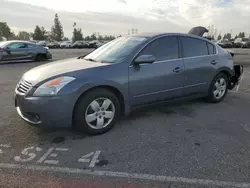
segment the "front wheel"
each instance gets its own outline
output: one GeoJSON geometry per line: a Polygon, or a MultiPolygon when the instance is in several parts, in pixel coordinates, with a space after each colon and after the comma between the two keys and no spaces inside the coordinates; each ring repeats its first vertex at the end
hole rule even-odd
{"type": "Polygon", "coordinates": [[[77,129],[78,130],[85,132],[89,134],[96,135],[104,133],[110,130],[115,124],[117,120],[118,118],[119,120],[121,110],[120,109],[120,105],[119,101],[115,95],[111,92],[109,90],[103,89],[95,89],[95,90],[88,92],[80,98],[77,104],[74,114],[74,125],[77,129]]]}
{"type": "Polygon", "coordinates": [[[208,101],[215,103],[218,103],[222,101],[226,95],[228,90],[228,77],[223,73],[219,73],[213,80],[211,83],[209,90],[208,99],[207,97],[208,101]]]}

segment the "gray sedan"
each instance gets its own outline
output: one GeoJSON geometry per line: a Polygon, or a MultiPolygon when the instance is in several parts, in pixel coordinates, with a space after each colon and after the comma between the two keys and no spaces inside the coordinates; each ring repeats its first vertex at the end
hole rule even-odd
{"type": "Polygon", "coordinates": [[[15,106],[20,117],[27,122],[40,127],[49,125],[54,126],[73,126],[90,134],[100,134],[109,130],[113,127],[120,116],[129,114],[131,111],[147,105],[158,104],[163,102],[191,98],[195,98],[202,97],[213,103],[217,103],[223,100],[227,93],[228,89],[232,89],[239,80],[243,70],[241,66],[234,65],[233,57],[230,53],[219,46],[206,39],[192,35],[173,33],[165,33],[161,34],[141,34],[136,36],[122,37],[116,39],[100,47],[88,55],[41,65],[25,73],[15,89],[15,106]]]}
{"type": "Polygon", "coordinates": [[[0,63],[17,62],[36,61],[40,61],[50,59],[52,58],[52,56],[48,49],[48,48],[43,47],[30,42],[24,41],[3,41],[5,42],[0,42],[0,63]]]}

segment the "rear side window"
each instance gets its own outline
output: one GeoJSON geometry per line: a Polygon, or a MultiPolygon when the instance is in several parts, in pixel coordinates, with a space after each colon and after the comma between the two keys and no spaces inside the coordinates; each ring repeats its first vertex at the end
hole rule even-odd
{"type": "Polygon", "coordinates": [[[207,55],[209,54],[207,45],[205,41],[189,37],[181,37],[182,44],[183,50],[183,57],[185,58],[189,57],[193,57],[207,55]]]}
{"type": "Polygon", "coordinates": [[[209,54],[215,54],[216,53],[215,48],[215,46],[213,44],[209,43],[207,43],[208,47],[209,54]]]}
{"type": "Polygon", "coordinates": [[[177,37],[162,37],[148,44],[139,54],[140,55],[151,55],[155,56],[156,60],[157,61],[161,61],[174,59],[178,59],[179,55],[178,54],[178,41],[177,37]]]}

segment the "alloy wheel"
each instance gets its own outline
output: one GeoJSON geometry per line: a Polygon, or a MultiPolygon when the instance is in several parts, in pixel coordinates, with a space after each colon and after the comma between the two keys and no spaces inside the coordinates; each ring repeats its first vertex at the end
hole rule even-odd
{"type": "Polygon", "coordinates": [[[94,100],[88,105],[88,106],[85,112],[85,118],[86,122],[91,128],[96,129],[102,129],[108,126],[112,121],[115,115],[115,106],[111,100],[107,98],[99,98],[94,100]]]}

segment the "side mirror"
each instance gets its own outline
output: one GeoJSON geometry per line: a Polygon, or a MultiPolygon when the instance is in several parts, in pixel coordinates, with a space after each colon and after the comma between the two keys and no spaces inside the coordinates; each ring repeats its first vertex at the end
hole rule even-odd
{"type": "Polygon", "coordinates": [[[142,55],[140,56],[139,56],[135,59],[133,64],[135,65],[146,64],[150,64],[154,62],[155,62],[155,57],[152,55],[142,55]]]}

